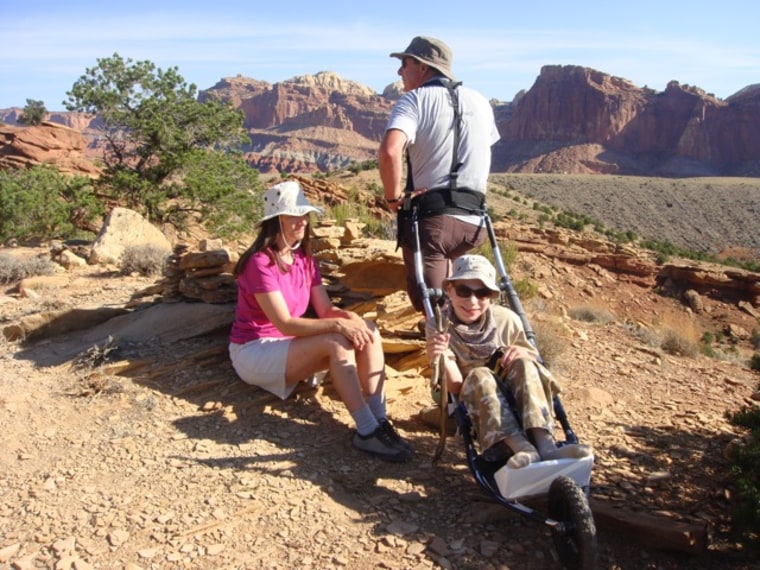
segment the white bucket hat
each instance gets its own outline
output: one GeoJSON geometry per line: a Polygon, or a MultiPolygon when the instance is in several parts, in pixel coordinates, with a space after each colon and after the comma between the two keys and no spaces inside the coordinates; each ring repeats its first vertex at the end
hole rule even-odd
{"type": "Polygon", "coordinates": [[[443,281],[448,282],[460,280],[475,279],[480,280],[485,287],[497,293],[501,291],[496,284],[495,270],[492,264],[482,255],[464,255],[454,260],[452,274],[443,281]]]}
{"type": "Polygon", "coordinates": [[[286,181],[277,184],[269,188],[264,195],[264,215],[259,222],[260,223],[280,215],[301,216],[305,215],[311,212],[323,213],[323,209],[311,205],[306,198],[300,185],[297,181],[286,181]]]}

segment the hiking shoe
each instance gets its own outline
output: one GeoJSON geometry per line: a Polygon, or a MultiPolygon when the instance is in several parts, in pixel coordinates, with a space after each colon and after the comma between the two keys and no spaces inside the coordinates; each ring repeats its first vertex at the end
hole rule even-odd
{"type": "Polygon", "coordinates": [[[396,430],[388,419],[379,420],[380,429],[383,429],[397,448],[404,449],[414,454],[414,448],[408,441],[404,440],[396,430]]]}
{"type": "Polygon", "coordinates": [[[351,444],[356,448],[386,461],[399,463],[404,462],[411,458],[412,453],[410,451],[397,446],[387,432],[381,425],[370,434],[363,436],[356,431],[351,444]]]}

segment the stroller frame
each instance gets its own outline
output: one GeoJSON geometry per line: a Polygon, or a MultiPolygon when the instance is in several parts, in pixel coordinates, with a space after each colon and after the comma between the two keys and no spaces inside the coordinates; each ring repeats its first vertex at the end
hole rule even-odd
{"type": "MultiPolygon", "coordinates": [[[[588,504],[589,486],[580,486],[571,478],[562,474],[553,480],[548,491],[548,516],[522,503],[517,499],[504,497],[494,476],[504,463],[486,461],[476,448],[472,422],[464,404],[449,394],[447,402],[441,401],[440,405],[452,408],[464,444],[468,467],[479,486],[488,493],[500,504],[515,512],[550,528],[555,547],[561,561],[566,568],[577,569],[595,569],[598,555],[595,526],[592,513],[588,504]]],[[[477,213],[482,217],[493,253],[500,278],[499,287],[510,307],[520,318],[529,341],[536,347],[536,336],[529,322],[521,302],[503,263],[501,254],[490,217],[485,208],[477,213]]],[[[420,246],[418,208],[412,205],[411,211],[414,252],[414,267],[416,281],[419,287],[426,319],[435,321],[434,304],[441,306],[445,300],[445,293],[440,289],[427,288],[423,274],[423,259],[420,246]]],[[[558,442],[558,446],[579,442],[570,424],[559,396],[555,395],[553,399],[554,414],[565,436],[565,440],[558,442]]],[[[505,386],[501,385],[502,390],[509,391],[505,386]]]]}

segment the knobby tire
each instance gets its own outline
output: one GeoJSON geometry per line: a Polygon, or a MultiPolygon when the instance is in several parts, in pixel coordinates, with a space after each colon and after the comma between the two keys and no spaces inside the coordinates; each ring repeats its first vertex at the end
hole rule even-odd
{"type": "Polygon", "coordinates": [[[565,530],[552,528],[552,536],[556,550],[563,565],[570,570],[592,570],[596,568],[598,555],[595,523],[586,497],[583,491],[573,479],[565,476],[560,476],[551,483],[548,496],[548,511],[551,518],[564,523],[565,530]]]}

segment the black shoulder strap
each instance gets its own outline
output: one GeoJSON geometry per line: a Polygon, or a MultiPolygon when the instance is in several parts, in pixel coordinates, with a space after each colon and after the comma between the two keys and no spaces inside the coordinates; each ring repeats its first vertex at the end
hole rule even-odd
{"type": "MultiPolygon", "coordinates": [[[[439,77],[435,79],[420,86],[420,87],[439,86],[445,87],[448,91],[454,114],[454,140],[452,150],[452,158],[450,170],[450,179],[449,188],[453,191],[457,189],[457,184],[458,172],[463,163],[457,161],[458,157],[458,152],[461,138],[462,120],[462,116],[457,89],[462,83],[461,81],[455,82],[447,78],[439,77]]],[[[414,189],[411,164],[408,149],[406,151],[407,177],[405,191],[406,194],[411,194],[414,189]]]]}

